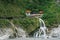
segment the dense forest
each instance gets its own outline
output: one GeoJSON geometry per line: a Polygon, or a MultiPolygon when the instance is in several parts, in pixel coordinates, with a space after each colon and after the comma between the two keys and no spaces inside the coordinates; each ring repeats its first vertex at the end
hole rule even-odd
{"type": "Polygon", "coordinates": [[[32,17],[33,18],[28,17],[25,15],[25,11],[28,9],[37,13],[40,11],[38,10],[43,10],[44,11],[43,15],[44,14],[42,17],[42,18],[45,22],[47,27],[49,28],[53,27],[57,27],[57,26],[60,22],[60,7],[57,1],[55,0],[0,0],[0,27],[3,28],[7,27],[11,27],[11,26],[7,20],[9,19],[1,19],[1,17],[12,17],[15,19],[12,19],[14,24],[17,26],[21,27],[29,33],[33,31],[34,30],[39,27],[39,22],[36,18],[32,17]]]}

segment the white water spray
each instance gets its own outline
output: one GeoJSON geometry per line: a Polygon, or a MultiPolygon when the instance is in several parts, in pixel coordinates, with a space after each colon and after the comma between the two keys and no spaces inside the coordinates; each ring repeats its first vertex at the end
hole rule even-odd
{"type": "Polygon", "coordinates": [[[35,37],[42,37],[47,38],[47,33],[46,35],[47,27],[45,25],[44,21],[40,18],[38,18],[40,23],[40,26],[39,31],[38,31],[35,33],[34,34],[35,37]],[[43,31],[43,35],[42,33],[43,31]],[[42,35],[41,36],[41,34],[42,34],[42,35]]]}

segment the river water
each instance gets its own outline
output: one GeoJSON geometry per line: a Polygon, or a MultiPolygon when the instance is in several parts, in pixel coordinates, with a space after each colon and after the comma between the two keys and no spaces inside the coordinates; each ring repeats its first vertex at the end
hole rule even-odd
{"type": "Polygon", "coordinates": [[[60,38],[51,38],[47,39],[39,38],[17,38],[13,39],[5,39],[8,40],[60,40],[60,38]]]}

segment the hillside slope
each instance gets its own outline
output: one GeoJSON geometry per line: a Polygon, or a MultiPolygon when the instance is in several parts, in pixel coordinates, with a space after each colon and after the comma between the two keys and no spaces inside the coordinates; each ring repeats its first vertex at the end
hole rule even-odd
{"type": "MultiPolygon", "coordinates": [[[[33,18],[26,17],[25,13],[26,9],[28,9],[32,11],[34,11],[38,13],[40,11],[38,10],[43,10],[44,12],[44,14],[42,18],[45,22],[47,27],[51,27],[49,28],[53,27],[57,27],[57,26],[60,22],[60,7],[58,5],[57,7],[56,1],[52,0],[0,0],[0,17],[17,17],[17,19],[12,19],[15,25],[17,25],[21,27],[29,33],[36,29],[38,26],[39,28],[39,22],[36,18],[32,17],[33,18]],[[37,23],[38,23],[38,24],[37,25],[37,23]]],[[[10,27],[9,21],[8,23],[6,19],[0,19],[0,27],[4,27],[2,28],[6,27],[10,27]]]]}

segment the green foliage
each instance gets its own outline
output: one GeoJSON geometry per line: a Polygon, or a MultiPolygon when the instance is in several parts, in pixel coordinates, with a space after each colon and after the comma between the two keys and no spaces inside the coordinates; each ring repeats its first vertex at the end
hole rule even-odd
{"type": "Polygon", "coordinates": [[[44,19],[46,23],[46,24],[48,27],[52,27],[53,26],[53,27],[57,27],[58,24],[60,24],[60,21],[59,20],[60,20],[59,16],[60,17],[59,6],[57,6],[55,1],[52,2],[52,4],[47,7],[47,9],[45,11],[43,16],[42,19],[44,19]],[[54,24],[56,24],[54,25],[54,24]],[[55,25],[56,25],[56,26],[55,25]]]}
{"type": "Polygon", "coordinates": [[[38,23],[38,20],[35,18],[23,17],[25,18],[14,19],[14,24],[17,25],[21,26],[21,27],[29,33],[34,30],[36,29],[36,27],[40,26],[36,23],[38,23]]]}
{"type": "Polygon", "coordinates": [[[0,19],[0,28],[3,28],[10,27],[10,25],[9,23],[6,19],[2,20],[4,19],[0,19]]]}
{"type": "MultiPolygon", "coordinates": [[[[14,19],[14,24],[17,25],[21,26],[23,29],[26,30],[29,34],[31,31],[35,30],[37,27],[39,27],[39,24],[36,23],[39,23],[36,18],[29,18],[29,17],[26,17],[25,12],[26,9],[30,9],[31,11],[34,11],[37,12],[38,14],[39,10],[43,10],[44,11],[44,14],[42,18],[45,21],[47,27],[51,27],[54,26],[55,27],[54,24],[56,24],[57,25],[58,23],[60,23],[60,7],[56,5],[56,1],[55,0],[0,0],[0,17],[19,17],[19,19],[14,19]],[[28,29],[28,30],[27,30],[28,29]]],[[[2,24],[6,26],[8,24],[9,25],[9,23],[6,20],[0,20],[0,25],[2,25],[2,24]],[[7,24],[5,25],[5,23],[7,24]],[[5,21],[6,21],[6,22],[5,21]]],[[[2,27],[0,26],[0,27],[2,27]]],[[[4,27],[4,26],[3,26],[4,27]]]]}

